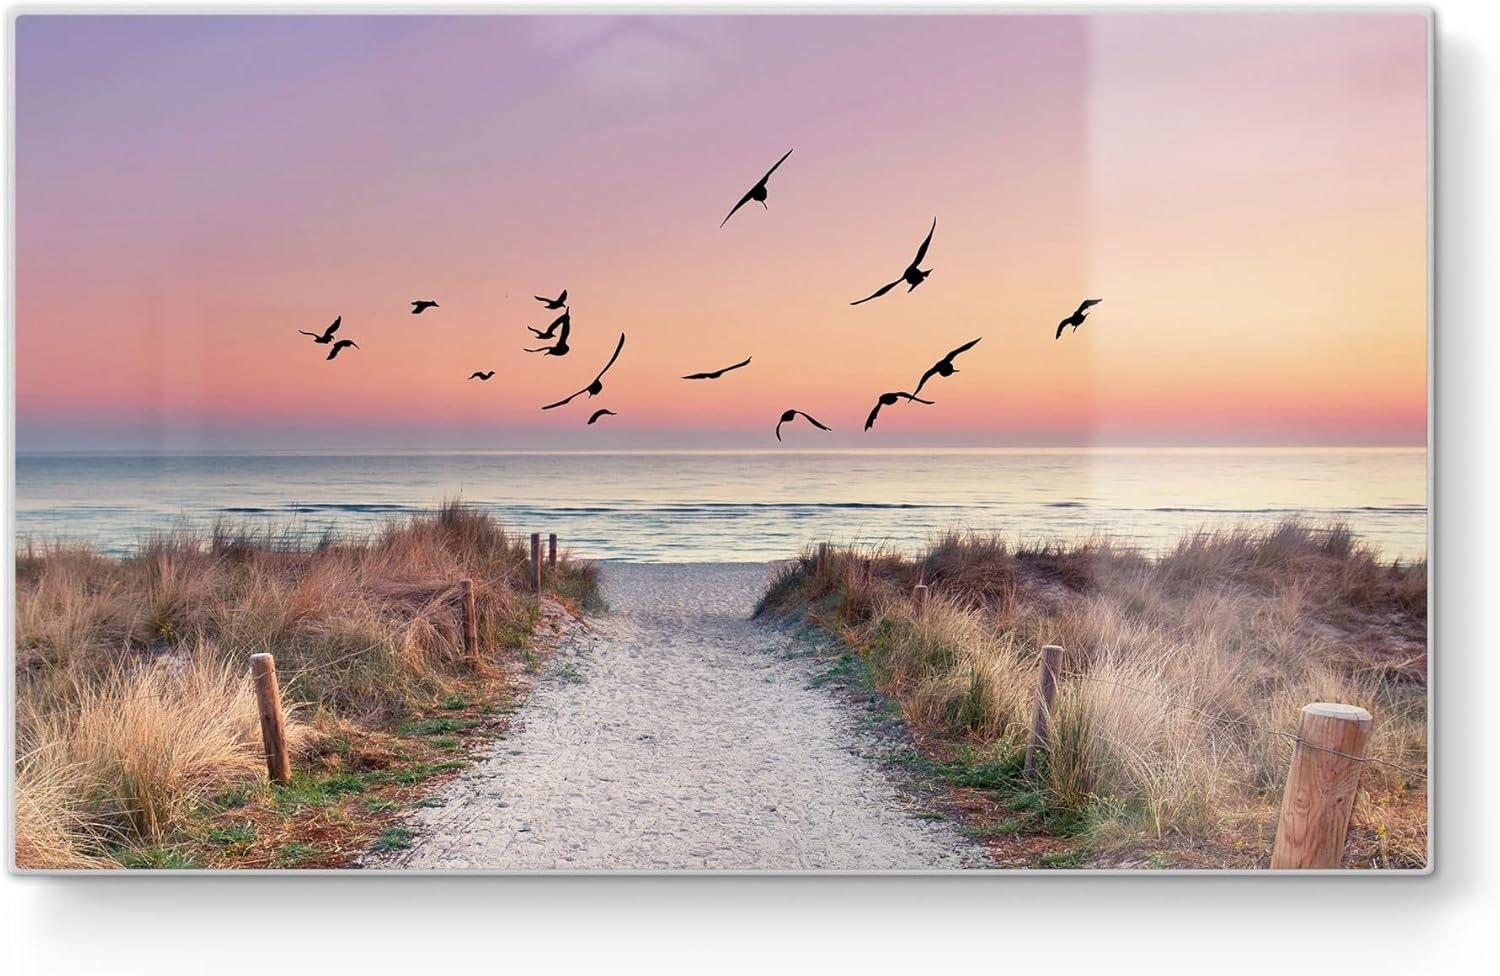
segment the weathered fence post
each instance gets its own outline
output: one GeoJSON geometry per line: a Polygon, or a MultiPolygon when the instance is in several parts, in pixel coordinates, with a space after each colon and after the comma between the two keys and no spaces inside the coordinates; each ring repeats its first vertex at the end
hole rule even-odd
{"type": "Polygon", "coordinates": [[[291,778],[291,766],[285,734],[285,727],[273,654],[258,653],[251,656],[251,665],[268,773],[272,781],[279,783],[289,782],[291,778]]]}
{"type": "Polygon", "coordinates": [[[478,625],[473,580],[466,577],[460,581],[462,614],[463,644],[466,658],[477,666],[480,662],[478,640],[478,625]]]}
{"type": "Polygon", "coordinates": [[[1034,772],[1036,751],[1047,748],[1048,740],[1048,719],[1052,709],[1056,685],[1056,676],[1063,648],[1057,645],[1047,645],[1042,648],[1042,655],[1037,698],[1035,702],[1031,733],[1024,761],[1023,772],[1028,777],[1034,772]]]}
{"type": "Polygon", "coordinates": [[[927,584],[917,584],[914,589],[914,596],[918,613],[924,615],[926,611],[928,602],[929,588],[927,584]]]}
{"type": "Polygon", "coordinates": [[[542,571],[540,551],[540,533],[532,533],[530,543],[530,562],[532,590],[539,595],[542,590],[542,571]]]}
{"type": "Polygon", "coordinates": [[[873,584],[873,560],[869,558],[865,558],[862,562],[861,577],[861,582],[863,586],[867,588],[873,584]]]}
{"type": "Polygon", "coordinates": [[[828,551],[829,546],[827,542],[819,542],[817,550],[817,573],[820,577],[826,575],[828,567],[827,563],[828,551]]]}
{"type": "Polygon", "coordinates": [[[1271,863],[1272,869],[1338,868],[1342,865],[1345,840],[1373,721],[1368,711],[1361,707],[1335,703],[1311,703],[1302,709],[1294,750],[1286,782],[1271,863]]]}
{"type": "Polygon", "coordinates": [[[555,568],[557,561],[557,533],[549,533],[548,542],[548,568],[555,568]]]}

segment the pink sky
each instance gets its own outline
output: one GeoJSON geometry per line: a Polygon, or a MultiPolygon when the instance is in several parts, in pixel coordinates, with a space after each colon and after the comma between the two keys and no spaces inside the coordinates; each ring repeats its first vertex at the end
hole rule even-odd
{"type": "Polygon", "coordinates": [[[928,17],[19,17],[17,31],[16,394],[18,447],[509,447],[764,446],[782,408],[801,407],[837,428],[833,436],[798,430],[797,447],[923,444],[1424,443],[1426,430],[1427,20],[1417,14],[928,17]],[[870,435],[858,431],[877,393],[909,388],[942,353],[978,335],[958,374],[928,386],[938,405],[889,409],[870,435]],[[573,353],[554,360],[520,351],[550,316],[530,296],[570,289],[573,353]],[[847,304],[900,274],[936,215],[928,283],[854,308],[847,304]],[[544,414],[537,407],[588,383],[624,330],[630,339],[602,397],[544,414]],[[338,314],[359,346],[332,363],[297,329],[320,330],[338,314]],[[752,203],[719,228],[730,206],[787,148],[796,150],[772,180],[768,211],[752,203]],[[1078,333],[1053,340],[1054,325],[1085,296],[1105,299],[1078,333]],[[748,357],[753,366],[709,384],[675,378],[748,357]],[[620,412],[608,430],[582,424],[598,405],[620,412]],[[406,311],[412,298],[436,298],[443,307],[415,318],[406,311]],[[489,384],[464,379],[477,368],[498,371],[489,384]]]}

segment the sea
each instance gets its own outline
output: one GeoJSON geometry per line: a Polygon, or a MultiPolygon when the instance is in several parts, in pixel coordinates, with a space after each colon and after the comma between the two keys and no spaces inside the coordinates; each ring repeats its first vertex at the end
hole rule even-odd
{"type": "Polygon", "coordinates": [[[113,554],[128,554],[153,534],[184,528],[272,528],[312,542],[326,535],[360,535],[455,499],[490,512],[516,533],[558,533],[560,544],[584,558],[633,562],[759,562],[786,558],[819,541],[873,545],[913,553],[950,530],[994,532],[1024,541],[1066,541],[1099,534],[1154,554],[1189,531],[1237,525],[1261,525],[1296,516],[1315,522],[1343,522],[1390,559],[1426,559],[1428,539],[1427,451],[1422,448],[1216,448],[1148,449],[1081,448],[601,453],[460,452],[173,454],[18,454],[15,459],[14,533],[18,546],[84,542],[113,554]]]}

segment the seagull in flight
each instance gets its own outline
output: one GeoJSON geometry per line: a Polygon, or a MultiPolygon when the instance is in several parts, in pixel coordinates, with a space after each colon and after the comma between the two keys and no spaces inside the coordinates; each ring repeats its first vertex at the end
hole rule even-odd
{"type": "Polygon", "coordinates": [[[883,286],[868,297],[849,303],[854,306],[882,296],[903,282],[909,285],[908,292],[912,291],[926,279],[931,273],[931,269],[924,271],[920,270],[919,266],[924,260],[935,230],[936,217],[932,226],[916,254],[915,258],[903,273],[902,277],[893,282],[883,286]]]}
{"type": "Polygon", "coordinates": [[[611,416],[617,415],[614,411],[601,408],[593,413],[587,422],[588,425],[592,425],[602,416],[608,415],[611,416]]]}
{"type": "Polygon", "coordinates": [[[867,431],[872,428],[882,407],[895,404],[901,397],[911,401],[931,405],[934,401],[921,399],[913,393],[901,392],[888,392],[880,395],[876,404],[868,416],[864,428],[867,431]]]}
{"type": "Polygon", "coordinates": [[[300,334],[312,336],[316,344],[327,344],[331,342],[333,336],[338,330],[341,324],[341,314],[333,321],[321,335],[303,330],[297,330],[300,334]]]}
{"type": "Polygon", "coordinates": [[[568,293],[565,288],[558,297],[554,299],[550,299],[542,296],[533,296],[537,301],[542,302],[547,309],[552,310],[564,307],[568,293]]]}
{"type": "Polygon", "coordinates": [[[439,307],[437,301],[427,300],[418,300],[410,302],[413,307],[411,314],[420,314],[426,309],[439,307]]]}
{"type": "Polygon", "coordinates": [[[748,365],[751,361],[751,357],[747,357],[746,359],[738,363],[710,372],[701,372],[688,375],[681,377],[687,380],[716,379],[721,377],[724,373],[741,368],[748,365]]]}
{"type": "Polygon", "coordinates": [[[1065,328],[1071,325],[1075,333],[1077,328],[1086,318],[1091,307],[1100,303],[1103,299],[1089,299],[1083,301],[1071,315],[1060,322],[1054,338],[1059,340],[1065,328]]]}
{"type": "Polygon", "coordinates": [[[351,346],[355,348],[359,348],[356,343],[348,339],[341,339],[333,345],[326,359],[333,360],[343,348],[351,346]]]}
{"type": "Polygon", "coordinates": [[[727,222],[743,205],[752,200],[762,203],[763,208],[768,195],[767,184],[770,177],[783,162],[789,157],[793,150],[788,150],[744,196],[737,203],[721,223],[721,229],[727,222]]]}
{"type": "Polygon", "coordinates": [[[918,394],[927,381],[935,375],[947,377],[958,371],[953,363],[955,357],[971,348],[980,341],[981,336],[951,351],[941,360],[923,374],[917,386],[913,392],[918,394]]]}
{"type": "Polygon", "coordinates": [[[570,325],[570,309],[565,309],[562,315],[555,319],[544,332],[527,325],[527,329],[540,339],[552,339],[556,334],[559,327],[563,327],[565,336],[567,329],[570,325]]]}
{"type": "Polygon", "coordinates": [[[561,400],[544,406],[540,409],[547,410],[565,405],[580,395],[586,394],[590,398],[602,392],[603,387],[602,378],[614,364],[623,348],[625,341],[625,334],[622,332],[613,355],[605,366],[588,386],[561,400]]]}
{"type": "Polygon", "coordinates": [[[783,412],[776,427],[776,437],[779,442],[781,441],[780,429],[783,424],[793,421],[798,414],[803,417],[814,426],[822,430],[828,431],[832,429],[817,420],[807,413],[793,409],[789,409],[783,412]]]}
{"type": "Polygon", "coordinates": [[[544,334],[530,327],[527,328],[541,338],[550,338],[560,324],[561,332],[553,346],[546,346],[523,350],[534,353],[539,352],[551,356],[564,357],[570,350],[568,340],[571,328],[569,316],[567,312],[560,316],[544,334]]]}
{"type": "Polygon", "coordinates": [[[488,371],[476,371],[469,376],[469,380],[478,379],[482,381],[487,381],[492,378],[495,372],[493,369],[488,371]]]}

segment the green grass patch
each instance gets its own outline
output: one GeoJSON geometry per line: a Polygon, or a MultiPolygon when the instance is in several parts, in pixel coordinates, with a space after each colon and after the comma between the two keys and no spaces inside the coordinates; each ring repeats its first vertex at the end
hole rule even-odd
{"type": "Polygon", "coordinates": [[[295,867],[318,856],[321,852],[319,848],[311,844],[295,841],[285,845],[280,849],[276,858],[273,862],[273,866],[280,868],[295,867]]]}
{"type": "Polygon", "coordinates": [[[394,826],[383,832],[373,845],[373,849],[377,851],[391,851],[409,849],[415,836],[415,831],[409,828],[401,826],[394,826]]]}
{"type": "Polygon", "coordinates": [[[364,793],[374,774],[342,774],[323,776],[305,772],[297,772],[290,783],[272,785],[272,806],[281,813],[292,813],[308,807],[325,807],[338,802],[344,795],[364,793]]]}
{"type": "Polygon", "coordinates": [[[217,810],[224,811],[243,808],[253,797],[258,790],[258,784],[250,783],[241,783],[227,789],[214,796],[210,801],[210,805],[217,810]]]}
{"type": "Polygon", "coordinates": [[[587,564],[580,564],[580,568],[588,566],[585,571],[576,570],[552,573],[547,580],[547,588],[555,595],[588,613],[601,613],[607,611],[608,607],[597,586],[597,573],[587,564]]]}
{"type": "Polygon", "coordinates": [[[429,736],[446,735],[467,730],[479,724],[478,720],[448,717],[439,717],[408,722],[404,723],[398,727],[397,734],[403,736],[429,736]]]}
{"type": "Polygon", "coordinates": [[[874,690],[874,681],[869,669],[857,655],[849,652],[841,654],[835,663],[827,671],[815,676],[808,685],[814,688],[832,682],[866,691],[874,690]]]}
{"type": "Polygon", "coordinates": [[[201,864],[190,850],[179,846],[154,845],[146,847],[132,848],[119,847],[112,852],[114,859],[126,869],[139,870],[177,870],[202,868],[201,864]]]}
{"type": "Polygon", "coordinates": [[[1081,849],[1075,849],[1068,851],[1050,853],[1042,856],[1037,863],[1039,867],[1054,869],[1073,869],[1083,867],[1087,859],[1087,852],[1081,849]]]}
{"type": "Polygon", "coordinates": [[[565,681],[576,684],[586,683],[587,679],[572,663],[560,662],[554,666],[554,672],[565,681]]]}
{"type": "Polygon", "coordinates": [[[1008,810],[1014,812],[1032,812],[1039,813],[1046,808],[1045,798],[1039,791],[1031,790],[1016,794],[1005,805],[1008,810]]]}
{"type": "Polygon", "coordinates": [[[1027,818],[1010,818],[1003,821],[966,828],[964,832],[974,839],[981,840],[1004,836],[1012,836],[1019,833],[1028,822],[1027,818]]]}
{"type": "Polygon", "coordinates": [[[233,845],[250,843],[256,839],[256,827],[252,821],[232,827],[211,829],[206,835],[206,840],[210,843],[218,845],[233,845]]]}
{"type": "Polygon", "coordinates": [[[451,760],[437,763],[413,762],[403,767],[379,770],[364,775],[371,784],[386,784],[413,785],[423,782],[435,775],[463,768],[467,764],[462,760],[451,760]]]}
{"type": "Polygon", "coordinates": [[[1006,755],[996,759],[984,759],[968,745],[962,745],[956,751],[952,761],[939,766],[939,775],[944,781],[956,786],[986,790],[997,790],[1014,785],[1019,781],[1024,763],[1024,757],[1020,755],[1006,755]]]}

